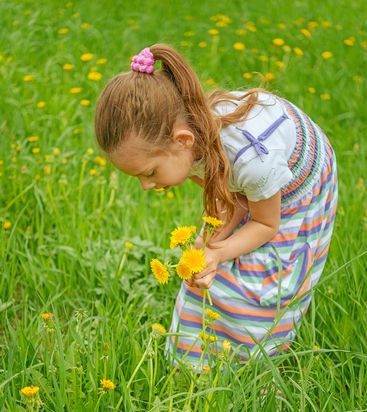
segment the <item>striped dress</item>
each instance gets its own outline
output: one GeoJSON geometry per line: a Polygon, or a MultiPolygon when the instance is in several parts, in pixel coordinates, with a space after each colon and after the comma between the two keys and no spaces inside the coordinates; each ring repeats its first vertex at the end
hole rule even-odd
{"type": "MultiPolygon", "coordinates": [[[[271,356],[289,347],[310,304],[312,288],[316,285],[323,271],[331,239],[337,204],[337,179],[335,155],[329,142],[322,130],[305,114],[293,104],[273,95],[271,105],[256,108],[243,123],[230,126],[222,131],[222,143],[233,169],[230,184],[231,190],[243,193],[251,200],[261,199],[262,193],[272,195],[271,190],[281,190],[281,218],[279,230],[274,238],[256,250],[220,265],[213,284],[209,290],[213,306],[205,305],[221,316],[205,331],[213,342],[209,344],[211,350],[202,354],[203,340],[197,336],[203,329],[203,290],[190,287],[183,283],[177,297],[170,330],[172,334],[167,340],[167,350],[175,362],[182,360],[201,365],[211,362],[211,354],[221,353],[223,340],[229,341],[239,360],[243,361],[266,353],[271,356]],[[265,175],[251,177],[254,171],[262,167],[267,170],[265,175]],[[266,183],[265,177],[271,177],[271,182],[266,183]]],[[[229,113],[235,107],[229,104],[218,107],[217,114],[229,113]]],[[[203,167],[199,168],[194,173],[203,178],[203,167]]],[[[248,213],[240,224],[245,224],[251,217],[248,213]]]]}

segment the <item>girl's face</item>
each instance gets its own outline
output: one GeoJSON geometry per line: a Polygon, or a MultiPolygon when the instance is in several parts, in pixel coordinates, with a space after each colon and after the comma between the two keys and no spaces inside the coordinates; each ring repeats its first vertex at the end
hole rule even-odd
{"type": "Polygon", "coordinates": [[[183,129],[176,129],[173,137],[166,150],[153,154],[146,149],[148,143],[138,137],[132,136],[112,153],[109,154],[109,159],[116,168],[127,175],[136,176],[139,180],[144,190],[155,189],[165,189],[182,184],[187,179],[194,160],[193,147],[195,139],[193,135],[189,130],[183,129]]]}

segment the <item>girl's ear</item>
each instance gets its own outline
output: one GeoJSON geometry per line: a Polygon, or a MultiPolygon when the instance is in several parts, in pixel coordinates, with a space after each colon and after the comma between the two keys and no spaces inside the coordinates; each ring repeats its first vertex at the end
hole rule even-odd
{"type": "Polygon", "coordinates": [[[189,130],[185,128],[182,128],[178,127],[174,129],[173,134],[172,141],[177,144],[181,146],[183,148],[187,148],[191,149],[194,145],[195,141],[195,137],[193,133],[189,130]]]}

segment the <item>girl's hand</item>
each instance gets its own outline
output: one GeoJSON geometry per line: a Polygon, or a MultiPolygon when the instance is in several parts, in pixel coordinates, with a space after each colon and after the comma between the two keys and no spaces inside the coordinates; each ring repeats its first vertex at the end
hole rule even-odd
{"type": "Polygon", "coordinates": [[[207,248],[204,250],[206,261],[206,268],[201,272],[195,273],[191,279],[185,281],[187,285],[193,287],[209,289],[213,283],[216,275],[217,269],[219,263],[216,250],[207,248]]]}

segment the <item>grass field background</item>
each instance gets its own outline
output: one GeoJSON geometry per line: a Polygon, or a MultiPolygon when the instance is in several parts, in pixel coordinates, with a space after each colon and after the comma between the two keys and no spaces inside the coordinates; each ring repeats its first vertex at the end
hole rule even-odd
{"type": "Polygon", "coordinates": [[[367,261],[366,124],[367,70],[367,7],[364,1],[224,1],[184,2],[158,1],[54,1],[0,1],[0,398],[0,411],[239,411],[367,411],[367,261]],[[94,140],[93,119],[96,100],[105,83],[118,72],[128,70],[131,56],[155,42],[166,42],[177,48],[194,66],[206,90],[214,88],[241,89],[262,85],[299,105],[326,131],[338,157],[340,200],[335,232],[323,277],[314,294],[314,300],[290,352],[278,358],[258,360],[241,367],[229,360],[197,378],[193,372],[173,376],[164,355],[164,339],[151,334],[154,322],[168,328],[179,283],[176,279],[164,286],[158,286],[149,271],[150,258],[167,254],[170,231],[179,225],[196,225],[201,213],[201,192],[190,182],[164,193],[143,192],[136,180],[116,173],[97,150],[94,140]],[[22,387],[39,386],[38,394],[28,397],[21,393],[22,387]],[[115,389],[102,384],[101,379],[111,380],[115,389]]]}

